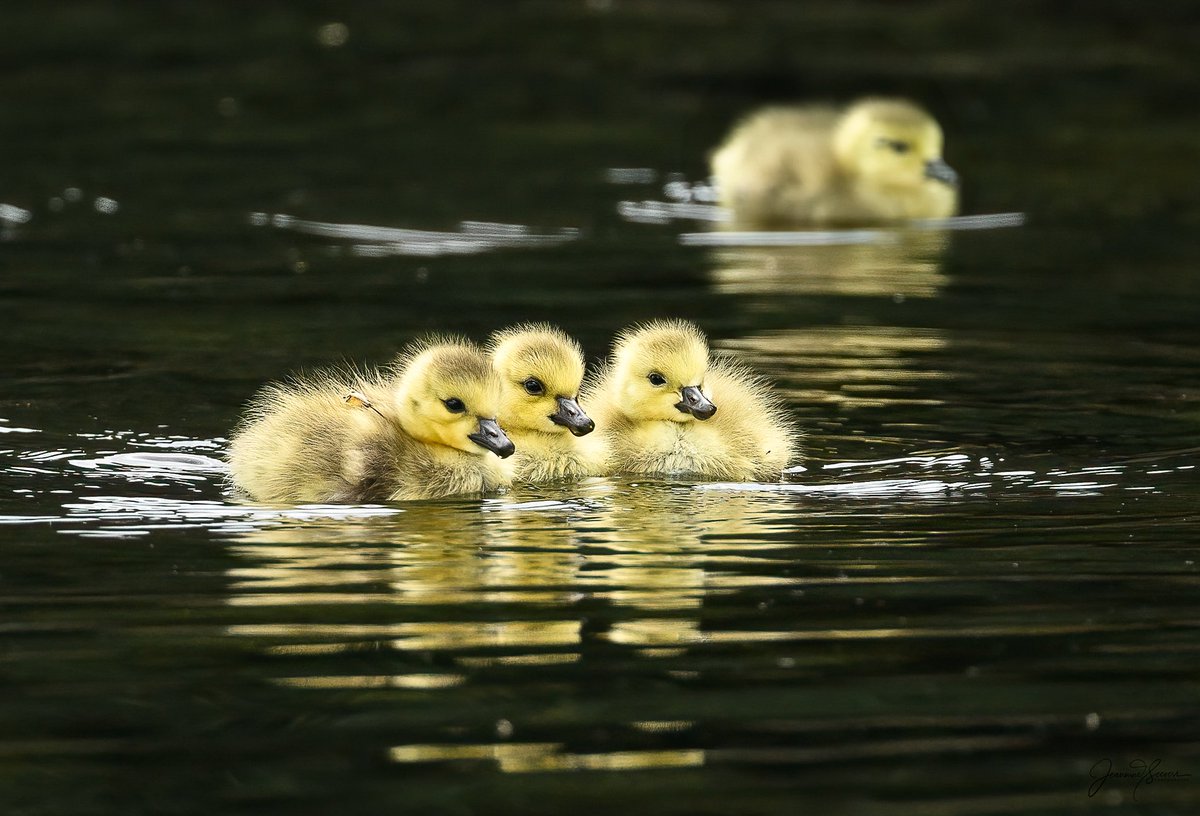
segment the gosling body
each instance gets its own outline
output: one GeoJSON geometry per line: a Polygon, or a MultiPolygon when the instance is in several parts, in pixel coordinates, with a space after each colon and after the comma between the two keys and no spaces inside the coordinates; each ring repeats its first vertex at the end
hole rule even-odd
{"type": "Polygon", "coordinates": [[[584,438],[594,430],[595,424],[577,402],[585,370],[583,353],[579,344],[559,329],[547,324],[522,324],[492,334],[487,347],[493,365],[502,383],[500,419],[517,449],[514,459],[516,481],[534,484],[562,480],[576,479],[592,473],[596,447],[584,438]]]}
{"type": "Polygon", "coordinates": [[[737,362],[711,355],[703,332],[686,321],[657,321],[625,330],[615,341],[614,350],[596,385],[585,394],[584,405],[594,418],[603,441],[603,455],[594,465],[599,472],[694,477],[742,481],[778,479],[794,454],[794,428],[781,401],[762,379],[737,362]]]}
{"type": "Polygon", "coordinates": [[[909,101],[894,99],[866,99],[844,108],[816,106],[766,108],[741,122],[711,156],[711,166],[721,203],[733,211],[736,223],[764,226],[798,224],[843,225],[948,217],[956,214],[958,206],[958,176],[942,158],[943,136],[940,126],[927,112],[909,101]]]}
{"type": "Polygon", "coordinates": [[[450,340],[417,344],[409,348],[393,366],[375,372],[337,371],[268,386],[255,398],[231,442],[228,457],[232,482],[237,490],[253,500],[273,503],[401,501],[488,492],[511,484],[512,466],[501,458],[512,454],[512,444],[496,422],[500,385],[481,349],[464,341],[450,340]]]}

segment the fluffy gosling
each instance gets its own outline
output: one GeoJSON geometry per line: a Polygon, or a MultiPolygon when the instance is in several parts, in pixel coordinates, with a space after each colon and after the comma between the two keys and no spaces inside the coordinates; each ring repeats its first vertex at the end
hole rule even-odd
{"type": "Polygon", "coordinates": [[[778,479],[792,456],[795,431],[780,400],[759,377],[735,362],[710,355],[706,337],[693,323],[669,319],[631,327],[616,337],[612,354],[597,383],[584,395],[584,405],[595,419],[608,457],[596,464],[597,471],[696,477],[741,481],[778,479]]]}
{"type": "Polygon", "coordinates": [[[514,452],[514,446],[496,421],[502,385],[481,349],[466,340],[437,339],[411,345],[390,368],[361,375],[353,371],[327,372],[314,377],[269,385],[254,399],[227,452],[233,486],[255,501],[276,503],[397,501],[486,492],[512,483],[512,464],[500,461],[514,452]]]}
{"type": "Polygon", "coordinates": [[[897,99],[865,99],[843,109],[815,106],[766,108],[741,122],[711,156],[711,166],[722,204],[733,210],[736,221],[755,225],[872,223],[925,218],[944,218],[956,214],[958,203],[958,175],[942,158],[943,134],[939,125],[926,111],[911,102],[897,99]]]}
{"type": "Polygon", "coordinates": [[[577,342],[555,327],[545,324],[522,324],[496,332],[489,340],[487,349],[503,387],[499,417],[516,446],[515,477],[520,481],[535,483],[580,477],[588,474],[595,454],[589,454],[582,437],[594,431],[595,425],[577,402],[585,367],[582,349],[577,342]]]}

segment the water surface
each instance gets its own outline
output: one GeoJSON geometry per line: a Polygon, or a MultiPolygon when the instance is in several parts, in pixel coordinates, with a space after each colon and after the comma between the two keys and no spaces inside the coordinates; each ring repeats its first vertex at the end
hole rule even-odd
{"type": "Polygon", "coordinates": [[[12,814],[424,812],[437,813],[879,813],[934,814],[1191,813],[1200,794],[1196,506],[1200,500],[1200,247],[1197,243],[1194,22],[1186,5],[1163,4],[1152,17],[1113,2],[1058,16],[1036,6],[693,4],[449,4],[399,10],[71,4],[6,12],[0,118],[0,386],[0,803],[12,814]],[[220,457],[243,403],[265,380],[347,359],[383,363],[408,339],[434,329],[480,337],[515,320],[557,321],[599,359],[615,329],[659,315],[695,319],[724,350],[772,378],[804,433],[800,466],[770,485],[609,478],[473,498],[374,507],[246,505],[228,499],[220,457]],[[795,241],[729,240],[703,191],[704,155],[736,116],[765,101],[896,92],[924,100],[944,123],[968,214],[1024,213],[991,229],[918,229],[795,241]],[[1185,779],[1108,780],[1089,798],[1096,771],[1156,760],[1185,779]]]}

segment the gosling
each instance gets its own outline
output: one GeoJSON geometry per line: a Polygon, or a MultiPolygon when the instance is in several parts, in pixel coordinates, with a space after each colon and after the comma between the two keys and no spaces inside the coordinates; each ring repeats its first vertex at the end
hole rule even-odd
{"type": "Polygon", "coordinates": [[[711,156],[711,166],[721,203],[732,210],[737,223],[765,226],[796,224],[837,225],[875,223],[953,216],[958,208],[958,175],[942,158],[943,134],[939,125],[927,112],[911,102],[897,99],[865,99],[843,109],[815,106],[766,108],[741,122],[711,156]]]}
{"type": "Polygon", "coordinates": [[[595,454],[589,452],[582,438],[594,430],[595,425],[578,403],[578,395],[585,371],[583,352],[579,344],[560,330],[547,324],[522,324],[496,332],[489,340],[487,349],[503,387],[499,416],[518,451],[514,459],[516,480],[533,484],[581,477],[589,474],[595,454]]]}
{"type": "Polygon", "coordinates": [[[783,405],[763,380],[738,363],[710,355],[706,337],[694,324],[680,320],[656,321],[627,329],[616,338],[613,351],[596,384],[584,395],[584,404],[596,421],[608,457],[594,465],[599,472],[695,477],[738,481],[776,480],[792,458],[795,431],[783,405]]]}
{"type": "Polygon", "coordinates": [[[228,458],[234,488],[255,501],[272,503],[402,501],[488,492],[511,484],[512,463],[500,461],[513,453],[515,448],[497,422],[501,385],[482,349],[468,341],[452,338],[415,343],[406,349],[392,366],[376,372],[336,371],[267,387],[255,398],[231,442],[228,458]]]}

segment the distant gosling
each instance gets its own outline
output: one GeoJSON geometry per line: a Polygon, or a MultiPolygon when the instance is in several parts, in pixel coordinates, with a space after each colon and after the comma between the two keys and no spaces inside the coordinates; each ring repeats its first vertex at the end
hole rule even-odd
{"type": "Polygon", "coordinates": [[[255,398],[231,442],[227,458],[234,487],[255,501],[275,503],[401,501],[487,492],[511,484],[512,463],[500,461],[514,452],[514,446],[496,421],[502,387],[482,349],[466,340],[435,339],[410,345],[391,367],[357,376],[355,371],[330,371],[311,378],[269,385],[255,398]]]}
{"type": "Polygon", "coordinates": [[[733,211],[736,222],[755,225],[876,223],[912,219],[943,218],[955,215],[958,205],[958,175],[942,158],[943,134],[937,122],[916,104],[900,99],[864,99],[843,109],[816,106],[767,108],[742,121],[711,156],[711,166],[721,203],[733,211]]]}
{"type": "Polygon", "coordinates": [[[602,472],[698,477],[741,481],[778,479],[793,455],[795,430],[782,403],[765,382],[740,364],[710,355],[706,337],[694,324],[679,320],[662,320],[628,328],[615,339],[613,352],[597,383],[584,394],[584,405],[595,419],[608,456],[596,466],[602,472]]]}
{"type": "Polygon", "coordinates": [[[592,432],[596,426],[577,402],[585,367],[582,349],[579,344],[560,330],[547,324],[522,324],[496,332],[489,340],[487,349],[503,386],[499,418],[516,445],[515,476],[520,482],[535,483],[580,477],[588,474],[593,455],[588,453],[582,437],[592,432]]]}

